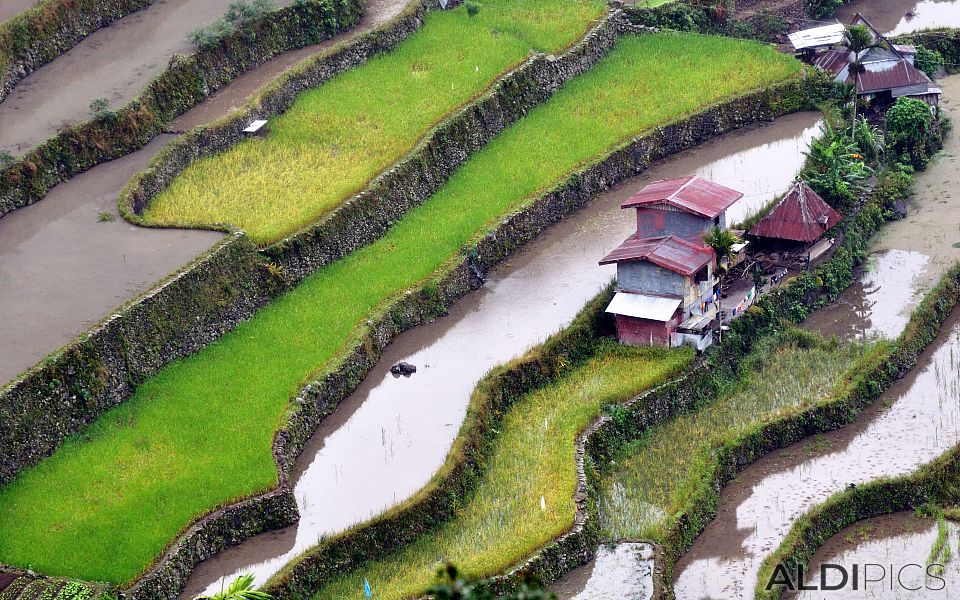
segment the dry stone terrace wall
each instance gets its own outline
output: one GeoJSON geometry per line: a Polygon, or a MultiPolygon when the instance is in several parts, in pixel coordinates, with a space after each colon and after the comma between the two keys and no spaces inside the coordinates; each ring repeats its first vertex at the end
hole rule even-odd
{"type": "Polygon", "coordinates": [[[21,80],[41,66],[51,61],[71,48],[96,30],[110,24],[120,18],[151,5],[154,0],[46,0],[33,9],[20,14],[5,22],[0,23],[0,103],[21,80]]]}
{"type": "Polygon", "coordinates": [[[22,375],[0,391],[0,484],[8,482],[22,469],[36,463],[56,450],[66,437],[77,432],[105,411],[128,398],[138,384],[174,359],[188,355],[209,344],[272,299],[282,287],[282,282],[267,269],[255,248],[242,234],[234,234],[180,272],[173,275],[146,295],[122,308],[93,329],[22,375]]]}
{"type": "Polygon", "coordinates": [[[0,172],[0,216],[42,199],[53,186],[96,165],[140,149],[176,116],[197,104],[241,73],[266,61],[285,51],[321,42],[355,26],[361,20],[362,0],[316,0],[290,6],[270,13],[244,26],[212,47],[199,50],[192,54],[173,56],[167,69],[156,78],[132,101],[114,113],[63,130],[0,172]]]}

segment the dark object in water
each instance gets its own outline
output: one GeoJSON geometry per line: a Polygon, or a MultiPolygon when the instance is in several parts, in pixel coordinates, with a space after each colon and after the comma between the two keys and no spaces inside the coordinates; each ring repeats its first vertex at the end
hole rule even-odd
{"type": "Polygon", "coordinates": [[[892,209],[892,215],[894,219],[904,219],[907,215],[907,208],[906,203],[902,200],[898,200],[893,203],[892,209]]]}
{"type": "Polygon", "coordinates": [[[395,375],[401,375],[408,376],[416,372],[417,368],[413,365],[409,363],[405,362],[399,362],[391,367],[390,372],[395,375]]]}

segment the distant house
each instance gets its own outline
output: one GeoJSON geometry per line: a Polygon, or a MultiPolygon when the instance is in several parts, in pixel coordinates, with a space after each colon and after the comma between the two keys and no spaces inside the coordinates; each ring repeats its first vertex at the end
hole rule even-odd
{"type": "Polygon", "coordinates": [[[908,45],[897,45],[890,42],[871,25],[859,12],[850,25],[865,25],[870,31],[878,47],[867,49],[861,53],[860,62],[862,69],[859,75],[852,68],[856,58],[853,52],[839,45],[814,53],[812,61],[814,65],[832,74],[837,82],[855,85],[858,96],[871,100],[882,106],[891,104],[896,98],[907,96],[923,100],[932,106],[937,106],[942,92],[927,75],[914,66],[916,48],[908,45]]]}
{"type": "Polygon", "coordinates": [[[756,241],[759,246],[768,248],[772,247],[789,252],[800,252],[807,261],[815,260],[830,248],[831,244],[829,240],[821,240],[825,232],[837,225],[841,220],[841,215],[828,204],[803,181],[797,181],[780,202],[772,209],[750,230],[748,235],[756,241]]]}
{"type": "Polygon", "coordinates": [[[715,226],[725,227],[725,211],[744,195],[699,176],[653,182],[622,204],[620,208],[634,208],[637,213],[637,231],[603,259],[600,264],[617,264],[617,293],[606,310],[615,316],[619,339],[626,344],[675,346],[689,344],[703,351],[712,341],[712,326],[716,313],[716,256],[712,248],[704,244],[703,235],[715,226]]]}

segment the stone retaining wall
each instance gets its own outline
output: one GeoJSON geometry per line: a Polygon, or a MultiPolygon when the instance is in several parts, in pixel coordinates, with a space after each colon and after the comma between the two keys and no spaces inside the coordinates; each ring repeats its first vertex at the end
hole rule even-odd
{"type": "Polygon", "coordinates": [[[36,69],[58,57],[95,31],[127,15],[151,5],[154,0],[46,0],[0,24],[0,103],[18,83],[36,69]]]}
{"type": "Polygon", "coordinates": [[[318,0],[296,4],[270,13],[242,27],[212,47],[198,50],[192,54],[173,56],[166,70],[150,82],[138,96],[116,112],[64,129],[0,172],[0,216],[42,199],[53,186],[103,162],[123,156],[141,148],[163,129],[174,117],[196,105],[244,71],[261,64],[285,51],[321,42],[355,26],[360,20],[362,9],[361,0],[318,0]]]}

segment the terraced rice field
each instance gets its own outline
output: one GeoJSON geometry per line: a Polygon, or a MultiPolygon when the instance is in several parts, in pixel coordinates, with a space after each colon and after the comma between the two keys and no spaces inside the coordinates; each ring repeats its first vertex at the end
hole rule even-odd
{"type": "Polygon", "coordinates": [[[274,486],[278,475],[270,453],[271,440],[289,402],[303,384],[331,365],[368,319],[402,291],[421,284],[456,257],[460,250],[538,193],[624,140],[725,98],[798,75],[800,64],[765,45],[689,34],[660,34],[625,38],[594,70],[577,78],[470,159],[439,192],[401,219],[382,239],[325,268],[219,341],[187,359],[175,362],[140,387],[135,396],[65,444],[56,454],[0,490],[0,561],[97,581],[126,582],[142,571],[183,527],[215,506],[274,486]]]}

